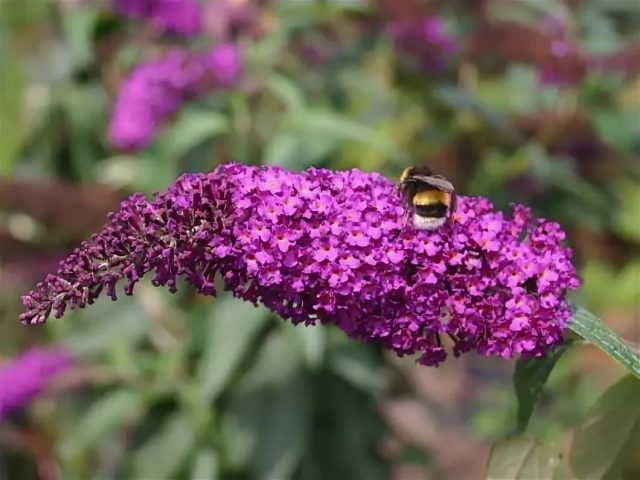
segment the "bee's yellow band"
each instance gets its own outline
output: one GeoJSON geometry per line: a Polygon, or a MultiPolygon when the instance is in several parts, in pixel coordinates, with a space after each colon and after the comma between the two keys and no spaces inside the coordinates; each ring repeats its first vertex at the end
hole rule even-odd
{"type": "Polygon", "coordinates": [[[450,194],[439,190],[427,190],[415,194],[413,198],[413,204],[417,206],[423,206],[437,204],[439,203],[448,206],[450,205],[450,194]]]}

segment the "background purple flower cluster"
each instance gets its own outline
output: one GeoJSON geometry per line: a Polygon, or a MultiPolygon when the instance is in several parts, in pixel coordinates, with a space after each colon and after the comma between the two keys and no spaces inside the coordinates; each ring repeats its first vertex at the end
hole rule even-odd
{"type": "Polygon", "coordinates": [[[542,31],[546,33],[550,40],[550,50],[547,58],[541,66],[539,73],[539,80],[542,84],[549,85],[568,85],[575,84],[582,80],[586,74],[586,58],[579,45],[572,37],[569,33],[566,21],[557,16],[549,15],[544,18],[542,22],[542,31]]]}
{"type": "Polygon", "coordinates": [[[34,347],[4,364],[0,364],[0,419],[23,407],[45,389],[52,379],[71,365],[71,358],[67,352],[59,348],[49,349],[34,347]]]}
{"type": "Polygon", "coordinates": [[[135,68],[121,87],[113,111],[108,133],[111,143],[121,149],[137,149],[146,146],[151,140],[159,125],[178,109],[185,100],[212,89],[228,87],[236,81],[240,74],[242,67],[239,51],[232,44],[220,44],[204,53],[175,49],[159,60],[145,63],[135,68]]]}
{"type": "Polygon", "coordinates": [[[446,31],[442,18],[435,16],[427,16],[422,18],[398,20],[390,24],[388,28],[398,50],[403,53],[411,55],[420,66],[428,71],[438,71],[444,68],[446,61],[454,52],[456,48],[455,38],[446,31]]]}
{"type": "Polygon", "coordinates": [[[198,34],[201,29],[202,19],[202,10],[197,0],[114,0],[115,10],[118,14],[135,18],[145,19],[151,23],[158,30],[183,36],[190,36],[198,34]]]}
{"type": "Polygon", "coordinates": [[[125,202],[106,227],[61,264],[60,269],[22,299],[28,311],[20,318],[25,323],[42,323],[52,310],[59,317],[67,307],[85,307],[105,289],[115,300],[117,280],[127,278],[126,293],[131,294],[135,283],[147,272],[155,271],[154,283],[175,289],[177,276],[183,276],[203,294],[215,294],[214,277],[218,272],[235,296],[264,305],[293,323],[333,323],[353,337],[380,342],[400,354],[421,353],[420,363],[435,366],[447,356],[440,335],[451,337],[455,355],[473,349],[484,355],[515,356],[539,356],[560,341],[571,312],[565,298],[566,290],[579,286],[570,258],[572,252],[561,245],[564,235],[557,223],[532,219],[526,207],[514,206],[513,218],[507,218],[484,198],[462,197],[452,225],[434,232],[417,231],[410,225],[403,227],[403,206],[391,182],[381,175],[354,170],[341,172],[312,168],[297,174],[276,167],[260,168],[227,164],[208,174],[183,175],[169,190],[148,203],[140,194],[125,202]]]}

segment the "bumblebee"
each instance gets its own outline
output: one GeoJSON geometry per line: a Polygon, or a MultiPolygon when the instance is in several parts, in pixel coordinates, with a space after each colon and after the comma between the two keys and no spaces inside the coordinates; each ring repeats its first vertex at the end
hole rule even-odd
{"type": "Polygon", "coordinates": [[[398,188],[407,205],[407,216],[411,211],[413,215],[413,223],[416,228],[422,230],[434,230],[441,227],[450,220],[456,208],[456,197],[453,184],[441,175],[436,175],[427,167],[409,167],[404,170],[400,178],[398,188]]]}

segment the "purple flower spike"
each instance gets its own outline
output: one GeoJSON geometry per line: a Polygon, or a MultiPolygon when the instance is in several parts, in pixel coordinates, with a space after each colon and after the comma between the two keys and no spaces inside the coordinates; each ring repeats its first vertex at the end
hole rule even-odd
{"type": "Polygon", "coordinates": [[[380,342],[400,354],[420,353],[422,364],[435,365],[446,357],[441,340],[442,334],[452,338],[454,355],[473,349],[484,355],[541,357],[546,350],[560,343],[571,312],[564,293],[579,286],[568,249],[561,245],[565,235],[557,223],[532,219],[527,208],[516,205],[510,218],[494,210],[487,198],[461,197],[452,223],[432,232],[415,230],[411,225],[403,227],[404,206],[390,181],[380,175],[355,170],[340,172],[312,168],[297,174],[273,166],[264,168],[227,164],[208,174],[187,174],[150,202],[141,195],[133,195],[110,220],[104,230],[83,244],[34,290],[22,298],[27,311],[19,317],[24,324],[43,323],[51,313],[58,317],[68,308],[84,307],[105,291],[115,300],[117,281],[125,279],[124,293],[131,294],[135,283],[148,272],[154,272],[153,283],[175,290],[177,276],[182,276],[204,294],[215,295],[214,278],[218,273],[235,296],[262,305],[297,324],[333,323],[353,337],[380,342]]]}
{"type": "Polygon", "coordinates": [[[118,14],[135,18],[141,18],[146,19],[158,30],[187,37],[196,35],[200,32],[202,25],[202,18],[203,12],[197,0],[114,0],[115,10],[118,14]]]}
{"type": "Polygon", "coordinates": [[[67,352],[59,348],[50,350],[37,347],[29,350],[15,358],[5,364],[0,364],[0,419],[25,406],[44,390],[54,377],[69,367],[71,363],[71,358],[67,352]]]}
{"type": "Polygon", "coordinates": [[[221,44],[204,53],[197,53],[181,50],[173,50],[160,60],[146,63],[136,67],[125,81],[118,93],[108,131],[109,140],[115,146],[122,149],[133,150],[142,148],[149,144],[160,124],[175,112],[186,100],[212,89],[229,87],[239,78],[242,68],[240,55],[237,49],[229,44],[221,44]]]}

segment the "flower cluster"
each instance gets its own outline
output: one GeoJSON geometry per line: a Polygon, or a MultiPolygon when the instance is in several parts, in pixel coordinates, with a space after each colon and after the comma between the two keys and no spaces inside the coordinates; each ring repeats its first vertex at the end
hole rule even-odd
{"type": "Polygon", "coordinates": [[[152,138],[159,125],[178,109],[185,100],[212,89],[231,86],[241,74],[242,65],[239,51],[232,44],[220,44],[203,53],[174,49],[161,59],[137,66],[125,81],[118,93],[109,127],[109,139],[114,146],[124,149],[137,149],[146,146],[152,138]]]}
{"type": "Polygon", "coordinates": [[[202,10],[197,0],[114,0],[115,10],[118,14],[135,18],[146,19],[158,30],[183,36],[190,36],[198,34],[202,26],[202,10]]]}
{"type": "Polygon", "coordinates": [[[456,42],[447,32],[441,18],[434,16],[394,21],[389,25],[389,32],[397,48],[401,52],[411,55],[419,64],[423,68],[429,71],[439,71],[445,66],[446,60],[456,49],[456,42]]]}
{"type": "Polygon", "coordinates": [[[0,364],[0,419],[23,407],[43,391],[54,377],[69,367],[72,361],[68,353],[62,349],[54,349],[50,350],[36,347],[29,350],[5,364],[0,364]]]}
{"type": "Polygon", "coordinates": [[[537,357],[560,342],[571,313],[564,294],[578,285],[569,250],[561,245],[564,234],[557,223],[531,218],[528,208],[515,205],[512,218],[494,210],[486,198],[462,197],[451,223],[434,232],[419,231],[404,223],[404,206],[392,183],[381,175],[354,170],[341,172],[312,168],[297,174],[275,167],[264,168],[227,164],[208,174],[186,174],[165,192],[148,201],[140,194],[129,198],[102,231],[83,244],[34,290],[22,298],[27,311],[20,317],[24,324],[42,323],[52,313],[60,317],[67,307],[85,307],[104,290],[115,300],[117,281],[126,279],[125,293],[131,294],[135,283],[147,272],[155,272],[153,283],[175,289],[177,276],[182,276],[204,294],[215,295],[214,278],[218,273],[235,296],[266,307],[297,324],[332,323],[353,337],[382,343],[399,354],[421,353],[420,363],[435,366],[447,356],[441,340],[443,334],[451,338],[455,355],[473,349],[484,355],[537,357]]]}
{"type": "Polygon", "coordinates": [[[541,66],[539,74],[539,82],[546,85],[570,85],[578,83],[586,75],[587,63],[585,56],[577,43],[570,37],[565,23],[561,17],[550,15],[543,19],[542,26],[542,30],[549,40],[549,45],[547,54],[541,66]]]}

